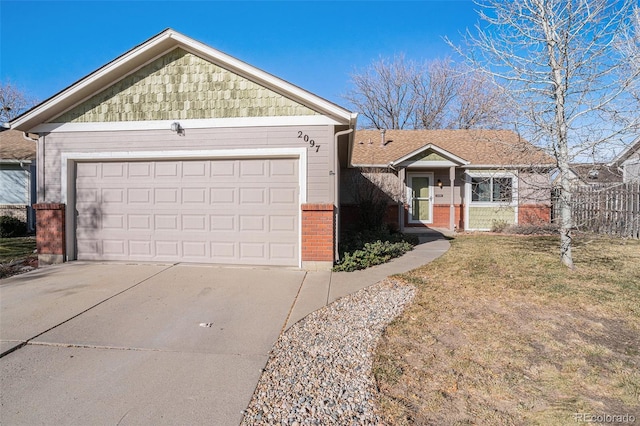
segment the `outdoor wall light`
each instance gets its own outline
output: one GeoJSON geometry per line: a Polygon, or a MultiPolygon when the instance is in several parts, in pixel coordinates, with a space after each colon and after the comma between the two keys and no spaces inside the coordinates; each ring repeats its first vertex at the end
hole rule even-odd
{"type": "Polygon", "coordinates": [[[179,122],[173,122],[171,125],[171,130],[174,132],[179,133],[182,131],[182,127],[181,127],[179,122]]]}
{"type": "Polygon", "coordinates": [[[443,187],[443,183],[439,178],[437,181],[437,185],[440,189],[441,188],[443,187]]]}

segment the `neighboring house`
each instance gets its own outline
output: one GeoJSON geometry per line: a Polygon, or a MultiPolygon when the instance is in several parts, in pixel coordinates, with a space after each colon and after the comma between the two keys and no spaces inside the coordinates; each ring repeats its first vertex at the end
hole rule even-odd
{"type": "Polygon", "coordinates": [[[577,184],[584,185],[609,185],[622,183],[623,179],[623,173],[615,166],[602,163],[578,163],[574,164],[570,164],[571,175],[570,179],[577,184]]]}
{"type": "MultiPolygon", "coordinates": [[[[426,226],[462,230],[490,230],[496,221],[514,224],[550,221],[550,171],[554,165],[553,159],[511,131],[477,130],[388,130],[384,132],[377,130],[357,130],[350,154],[351,173],[363,173],[376,182],[384,181],[384,190],[397,213],[390,211],[387,217],[394,219],[401,230],[426,226]]],[[[344,172],[342,200],[344,212],[354,208],[349,186],[350,176],[344,172]]]]}
{"type": "Polygon", "coordinates": [[[640,136],[634,142],[617,156],[609,165],[611,167],[615,167],[622,171],[623,182],[640,182],[640,136]]]}
{"type": "Polygon", "coordinates": [[[76,259],[103,260],[182,262],[295,266],[305,268],[330,268],[334,261],[339,167],[347,164],[347,154],[357,115],[287,82],[174,31],[169,28],[107,64],[10,122],[13,129],[38,135],[38,247],[40,260],[46,264],[76,259]]]}
{"type": "Polygon", "coordinates": [[[11,130],[1,130],[0,135],[0,216],[10,216],[15,217],[26,223],[29,231],[34,231],[35,219],[31,205],[35,203],[36,151],[36,143],[24,138],[22,132],[11,130]]]}

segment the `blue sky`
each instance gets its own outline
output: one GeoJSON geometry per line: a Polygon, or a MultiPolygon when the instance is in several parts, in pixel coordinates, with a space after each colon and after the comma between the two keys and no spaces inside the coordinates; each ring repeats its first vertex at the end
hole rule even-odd
{"type": "Polygon", "coordinates": [[[443,39],[444,35],[456,40],[466,28],[472,28],[478,19],[472,1],[452,0],[392,1],[255,1],[12,1],[0,0],[0,80],[11,83],[41,101],[53,95],[113,59],[168,27],[275,75],[340,105],[350,107],[341,96],[350,88],[349,75],[358,69],[362,69],[376,59],[402,53],[411,59],[426,60],[454,55],[443,39]]]}

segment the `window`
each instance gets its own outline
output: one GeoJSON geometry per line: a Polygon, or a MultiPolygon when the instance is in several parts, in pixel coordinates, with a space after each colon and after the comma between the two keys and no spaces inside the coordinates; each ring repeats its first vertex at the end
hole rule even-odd
{"type": "Polygon", "coordinates": [[[471,181],[472,195],[472,202],[504,202],[508,203],[512,202],[513,186],[513,181],[511,177],[472,177],[471,181]]]}

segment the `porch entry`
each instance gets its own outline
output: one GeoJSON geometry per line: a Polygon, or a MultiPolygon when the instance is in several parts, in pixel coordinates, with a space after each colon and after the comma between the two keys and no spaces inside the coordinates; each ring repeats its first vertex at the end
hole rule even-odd
{"type": "Polygon", "coordinates": [[[409,201],[409,223],[416,223],[429,224],[433,222],[433,173],[408,173],[408,194],[407,198],[409,201]]]}

